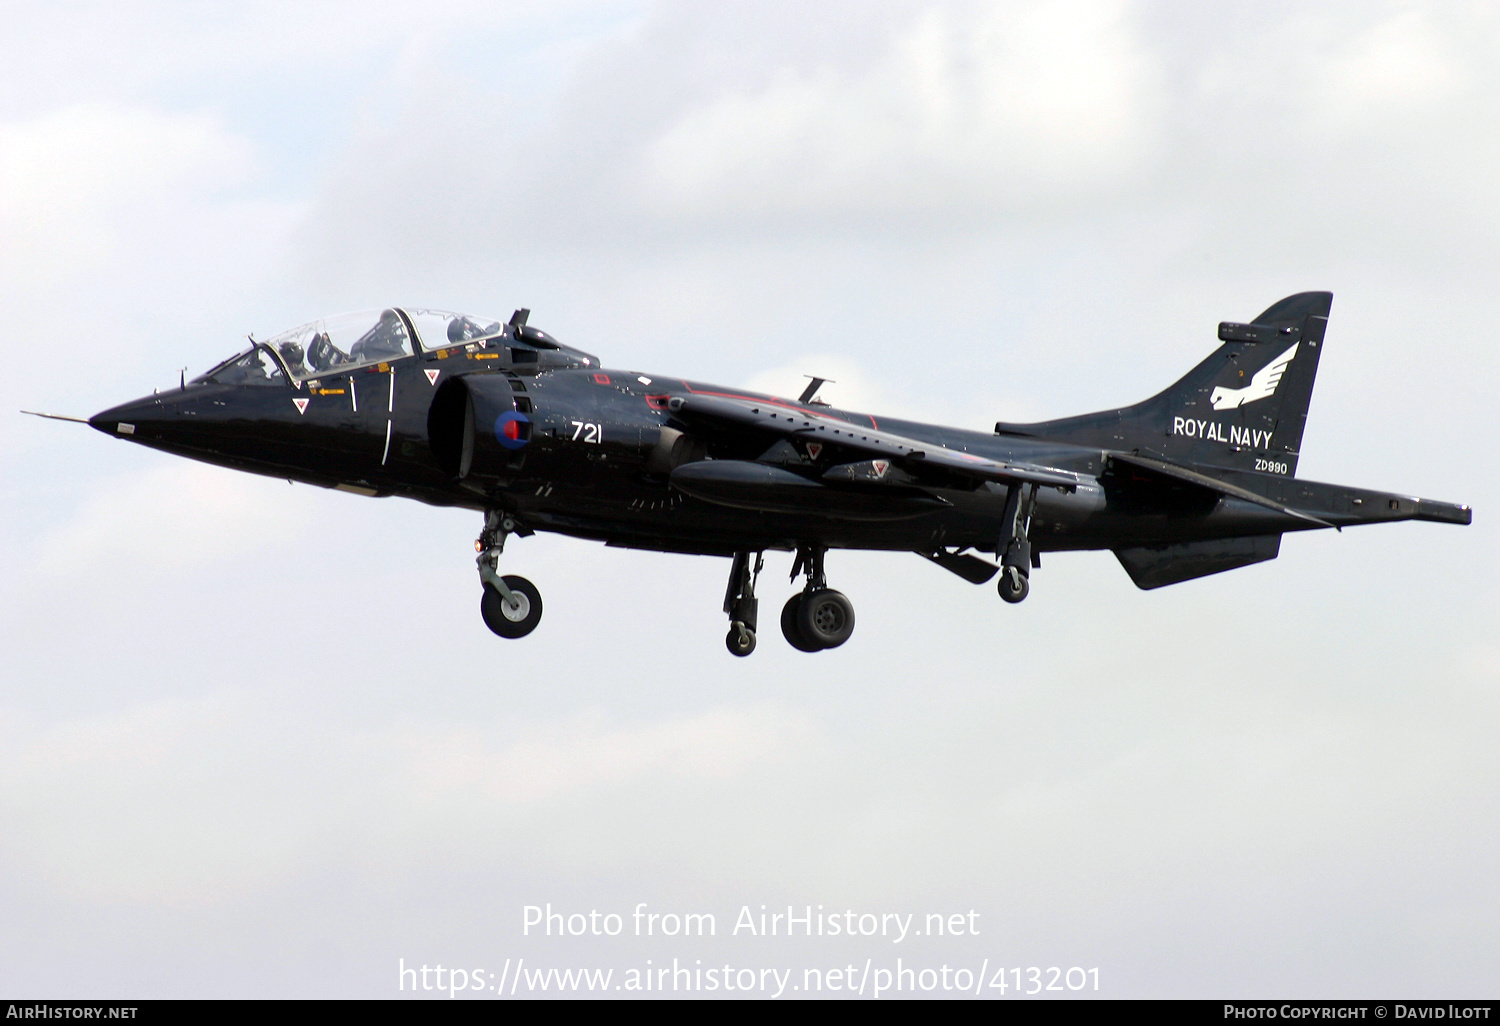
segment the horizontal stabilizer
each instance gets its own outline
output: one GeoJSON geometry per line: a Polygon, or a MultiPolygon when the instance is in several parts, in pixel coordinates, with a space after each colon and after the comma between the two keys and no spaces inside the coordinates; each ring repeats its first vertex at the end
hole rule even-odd
{"type": "Polygon", "coordinates": [[[1139,589],[1149,590],[1242,567],[1278,557],[1281,535],[1269,535],[1194,542],[1155,547],[1138,547],[1115,550],[1115,555],[1139,589]]]}
{"type": "Polygon", "coordinates": [[[1274,475],[1215,468],[1191,468],[1136,454],[1110,453],[1110,462],[1174,480],[1195,484],[1204,489],[1251,502],[1302,520],[1310,526],[1342,528],[1364,524],[1416,520],[1465,525],[1472,522],[1472,510],[1468,505],[1274,475]]]}
{"type": "Polygon", "coordinates": [[[1411,519],[1462,525],[1472,524],[1472,508],[1466,504],[1459,504],[1423,499],[1416,499],[1416,513],[1411,519]]]}
{"type": "Polygon", "coordinates": [[[1108,458],[1113,462],[1150,471],[1265,507],[1308,522],[1320,527],[1336,527],[1333,523],[1294,509],[1279,501],[1212,476],[1164,461],[1132,454],[1112,453],[1108,458]]]}

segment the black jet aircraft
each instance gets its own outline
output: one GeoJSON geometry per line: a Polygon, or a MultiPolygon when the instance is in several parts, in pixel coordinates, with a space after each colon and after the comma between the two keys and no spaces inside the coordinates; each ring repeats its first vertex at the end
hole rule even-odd
{"type": "Polygon", "coordinates": [[[499,636],[518,639],[537,627],[543,601],[529,580],[497,571],[507,537],[548,530],[623,547],[729,557],[727,647],[741,657],[757,644],[756,584],[766,549],[795,552],[792,575],[806,580],[782,611],[781,628],[791,646],[810,653],[844,644],[856,623],[852,606],[825,578],[825,552],[850,548],[913,552],[977,585],[997,576],[1001,599],[1021,602],[1043,551],[1110,549],[1139,588],[1151,589],[1276,558],[1284,532],[1404,520],[1470,524],[1470,507],[1294,477],[1332,296],[1313,291],[1285,298],[1248,323],[1221,323],[1217,350],[1165,391],[1134,406],[1038,423],[1000,423],[988,434],[839,410],[817,401],[818,378],[795,400],[609,366],[529,325],[525,309],[505,323],[432,310],[396,308],[317,321],[257,343],[181,386],[103,411],[87,422],[108,435],[218,465],[373,496],[397,495],[484,514],[477,545],[483,621],[499,636]]]}

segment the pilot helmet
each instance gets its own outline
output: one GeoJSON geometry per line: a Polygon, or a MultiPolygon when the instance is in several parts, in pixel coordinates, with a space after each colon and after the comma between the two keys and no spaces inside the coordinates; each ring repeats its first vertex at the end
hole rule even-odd
{"type": "Polygon", "coordinates": [[[461,343],[475,337],[474,325],[471,319],[464,316],[460,316],[453,319],[448,325],[446,334],[449,342],[454,343],[461,343]]]}
{"type": "Polygon", "coordinates": [[[280,353],[288,368],[294,373],[302,368],[304,357],[303,347],[294,339],[280,344],[279,349],[280,353]]]}

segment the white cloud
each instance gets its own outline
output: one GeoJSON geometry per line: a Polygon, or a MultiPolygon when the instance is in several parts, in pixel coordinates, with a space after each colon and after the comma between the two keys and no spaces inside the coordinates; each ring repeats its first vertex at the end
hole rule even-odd
{"type": "Polygon", "coordinates": [[[1362,130],[1388,122],[1391,115],[1415,115],[1452,100],[1468,82],[1463,59],[1421,9],[1408,9],[1381,20],[1330,53],[1319,54],[1315,64],[1310,110],[1314,130],[1362,130]]]}
{"type": "Polygon", "coordinates": [[[895,35],[882,58],[853,72],[821,67],[779,69],[764,87],[711,98],[686,112],[649,144],[643,167],[643,185],[654,216],[747,219],[796,217],[979,215],[1021,207],[1040,198],[1113,189],[1136,171],[1153,146],[1153,81],[1123,5],[1040,2],[928,10],[895,35]]]}
{"type": "Polygon", "coordinates": [[[286,698],[216,688],[196,697],[135,706],[114,715],[72,719],[51,725],[0,718],[0,810],[8,823],[5,853],[58,891],[84,900],[149,901],[209,905],[233,902],[296,873],[302,861],[324,863],[349,845],[380,847],[384,864],[399,867],[428,858],[438,838],[463,838],[466,845],[516,849],[515,830],[539,816],[547,822],[560,806],[587,807],[595,829],[614,827],[627,834],[637,791],[659,789],[705,795],[748,783],[748,775],[803,756],[820,738],[807,716],[774,707],[727,707],[646,722],[622,723],[599,712],[581,718],[521,725],[490,719],[468,725],[407,726],[391,731],[305,728],[286,716],[286,698]]]}
{"type": "Polygon", "coordinates": [[[56,525],[35,542],[23,572],[34,581],[75,583],[100,568],[128,560],[149,564],[162,574],[244,558],[268,547],[285,547],[290,540],[303,537],[307,506],[285,500],[286,484],[182,459],[122,478],[98,490],[67,520],[56,525]]]}
{"type": "Polygon", "coordinates": [[[124,242],[115,227],[119,217],[168,202],[181,192],[205,194],[244,183],[251,172],[251,146],[209,116],[170,114],[151,109],[87,105],[62,109],[25,122],[0,124],[0,273],[45,279],[105,260],[124,242]]]}
{"type": "Polygon", "coordinates": [[[474,728],[399,734],[389,741],[411,761],[411,780],[424,801],[481,798],[508,806],[559,800],[597,789],[622,787],[646,777],[664,776],[682,781],[711,781],[719,787],[757,765],[800,752],[817,736],[806,717],[764,707],[759,709],[717,709],[702,714],[628,726],[611,724],[597,712],[579,721],[555,726],[509,745],[496,746],[474,728]]]}

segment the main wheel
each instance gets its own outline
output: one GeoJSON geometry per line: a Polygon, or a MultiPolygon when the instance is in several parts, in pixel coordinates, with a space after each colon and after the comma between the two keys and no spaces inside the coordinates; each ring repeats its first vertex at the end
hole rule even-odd
{"type": "Polygon", "coordinates": [[[1019,603],[1025,599],[1029,592],[1029,584],[1028,577],[1020,572],[1019,568],[1012,566],[1006,566],[1002,570],[998,583],[998,590],[1001,598],[1010,604],[1019,603]]]}
{"type": "Polygon", "coordinates": [[[481,613],[485,623],[493,633],[506,638],[520,638],[534,630],[541,618],[543,606],[539,593],[529,580],[519,576],[506,576],[502,579],[517,601],[513,608],[492,585],[484,585],[481,605],[481,613]]]}
{"type": "Polygon", "coordinates": [[[731,626],[726,638],[726,646],[730,653],[738,657],[744,657],[750,655],[756,647],[756,638],[755,633],[741,623],[735,622],[731,626]]]}
{"type": "Polygon", "coordinates": [[[785,605],[781,614],[781,628],[786,639],[791,646],[800,651],[810,653],[820,651],[820,647],[812,644],[803,636],[799,623],[799,618],[803,597],[801,592],[792,596],[785,605]]]}
{"type": "Polygon", "coordinates": [[[842,593],[831,589],[821,589],[804,595],[797,618],[797,625],[804,640],[820,649],[831,649],[843,644],[852,635],[855,619],[852,604],[842,593]]]}

